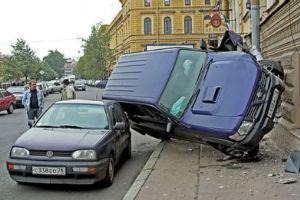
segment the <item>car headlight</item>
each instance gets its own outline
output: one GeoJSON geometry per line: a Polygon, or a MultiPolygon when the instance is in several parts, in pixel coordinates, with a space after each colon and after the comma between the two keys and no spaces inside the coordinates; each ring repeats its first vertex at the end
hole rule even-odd
{"type": "Polygon", "coordinates": [[[247,135],[253,126],[254,123],[253,122],[245,121],[244,121],[238,130],[234,135],[229,136],[229,138],[234,140],[239,141],[243,140],[247,135]]]}
{"type": "Polygon", "coordinates": [[[72,157],[73,159],[80,160],[96,160],[97,156],[96,157],[96,152],[93,150],[80,150],[73,152],[72,157]]]}
{"type": "Polygon", "coordinates": [[[13,147],[11,151],[11,155],[9,156],[14,157],[22,158],[30,156],[29,155],[29,151],[27,149],[18,147],[13,147]]]}

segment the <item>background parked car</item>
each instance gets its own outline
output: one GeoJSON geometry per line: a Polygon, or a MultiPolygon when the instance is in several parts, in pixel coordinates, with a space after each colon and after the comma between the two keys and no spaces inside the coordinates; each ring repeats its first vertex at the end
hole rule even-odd
{"type": "Polygon", "coordinates": [[[47,83],[49,87],[50,93],[60,92],[61,94],[62,88],[62,84],[59,83],[61,82],[54,80],[48,82],[47,83]]]}
{"type": "Polygon", "coordinates": [[[74,88],[75,90],[79,90],[86,91],[86,87],[83,81],[79,80],[77,81],[75,81],[74,86],[74,88]]]}
{"type": "Polygon", "coordinates": [[[104,89],[106,87],[108,80],[101,80],[97,83],[96,87],[98,87],[102,89],[104,89]]]}
{"type": "Polygon", "coordinates": [[[7,91],[3,89],[0,89],[0,111],[2,111],[6,110],[8,113],[9,114],[13,113],[14,109],[14,105],[16,100],[16,97],[14,95],[7,91]]]}
{"type": "Polygon", "coordinates": [[[16,97],[16,101],[15,106],[18,107],[23,107],[22,101],[23,95],[25,91],[26,90],[24,86],[14,86],[7,88],[7,91],[11,93],[16,97]]]}
{"type": "Polygon", "coordinates": [[[50,94],[50,88],[47,83],[47,82],[44,81],[40,83],[44,84],[43,85],[46,91],[47,95],[50,94]]]}
{"type": "Polygon", "coordinates": [[[131,154],[131,135],[128,120],[119,103],[81,100],[57,101],[38,120],[33,127],[19,137],[13,146],[7,164],[7,168],[11,178],[17,182],[25,183],[64,184],[93,184],[99,181],[103,180],[106,185],[111,185],[113,182],[115,164],[124,158],[130,158],[131,154]]]}
{"type": "Polygon", "coordinates": [[[47,89],[45,85],[43,83],[39,82],[38,84],[37,82],[37,88],[43,92],[45,98],[48,94],[47,89]]]}

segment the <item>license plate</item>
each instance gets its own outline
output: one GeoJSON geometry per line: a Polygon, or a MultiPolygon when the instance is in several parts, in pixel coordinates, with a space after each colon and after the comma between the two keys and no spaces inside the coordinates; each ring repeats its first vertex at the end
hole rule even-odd
{"type": "Polygon", "coordinates": [[[48,175],[65,176],[66,174],[66,168],[64,167],[43,167],[33,166],[32,169],[32,174],[37,175],[48,175]]]}
{"type": "Polygon", "coordinates": [[[276,107],[279,95],[279,91],[276,89],[275,88],[273,95],[270,105],[269,110],[267,116],[271,118],[272,118],[272,116],[276,107]]]}

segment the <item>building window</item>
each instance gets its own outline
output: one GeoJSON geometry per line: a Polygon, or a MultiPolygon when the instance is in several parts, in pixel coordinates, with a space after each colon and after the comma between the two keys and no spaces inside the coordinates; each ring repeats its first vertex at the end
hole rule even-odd
{"type": "Polygon", "coordinates": [[[208,44],[212,47],[217,48],[218,46],[218,37],[216,35],[210,34],[209,35],[208,44]]]}
{"type": "Polygon", "coordinates": [[[164,34],[172,34],[172,33],[171,18],[169,17],[165,17],[164,20],[164,34]]]}
{"type": "Polygon", "coordinates": [[[170,1],[172,0],[164,0],[164,5],[166,6],[170,6],[170,1]]]}
{"type": "Polygon", "coordinates": [[[211,18],[211,16],[210,15],[206,15],[204,18],[204,20],[210,20],[211,18]]]}
{"type": "Polygon", "coordinates": [[[150,6],[150,0],[144,0],[144,6],[150,6]]]}
{"type": "Polygon", "coordinates": [[[185,0],[185,5],[191,5],[191,0],[185,0]]]}
{"type": "Polygon", "coordinates": [[[184,18],[184,33],[187,34],[191,34],[192,32],[192,18],[189,16],[188,16],[184,18]]]}
{"type": "Polygon", "coordinates": [[[151,34],[152,31],[150,30],[152,29],[151,24],[151,19],[148,17],[144,19],[144,34],[147,35],[151,34]]]}
{"type": "Polygon", "coordinates": [[[211,1],[209,0],[205,0],[205,5],[210,5],[211,3],[211,1]]]}

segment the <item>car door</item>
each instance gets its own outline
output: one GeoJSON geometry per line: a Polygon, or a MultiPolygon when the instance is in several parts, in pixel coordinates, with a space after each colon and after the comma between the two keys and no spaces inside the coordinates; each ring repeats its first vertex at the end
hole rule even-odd
{"type": "Polygon", "coordinates": [[[12,100],[11,97],[10,93],[9,93],[6,91],[2,91],[2,94],[4,98],[4,110],[8,109],[9,105],[10,105],[12,100]]]}
{"type": "Polygon", "coordinates": [[[126,147],[128,143],[128,140],[130,136],[130,130],[128,120],[125,114],[122,109],[121,105],[119,103],[115,103],[114,106],[114,113],[116,116],[117,122],[121,122],[125,124],[125,129],[123,130],[121,130],[120,147],[121,151],[123,152],[123,151],[126,147]]]}
{"type": "MultiPolygon", "coordinates": [[[[118,161],[120,157],[121,156],[123,151],[126,146],[125,142],[128,137],[128,132],[125,130],[118,130],[114,129],[114,131],[116,135],[116,157],[118,161]]],[[[110,104],[109,109],[110,113],[112,117],[112,121],[113,127],[115,126],[117,122],[125,122],[126,124],[126,118],[125,114],[121,111],[121,108],[119,104],[117,103],[115,103],[111,105],[110,104]]]]}
{"type": "Polygon", "coordinates": [[[0,111],[5,110],[5,99],[1,91],[0,92],[0,111]]]}

